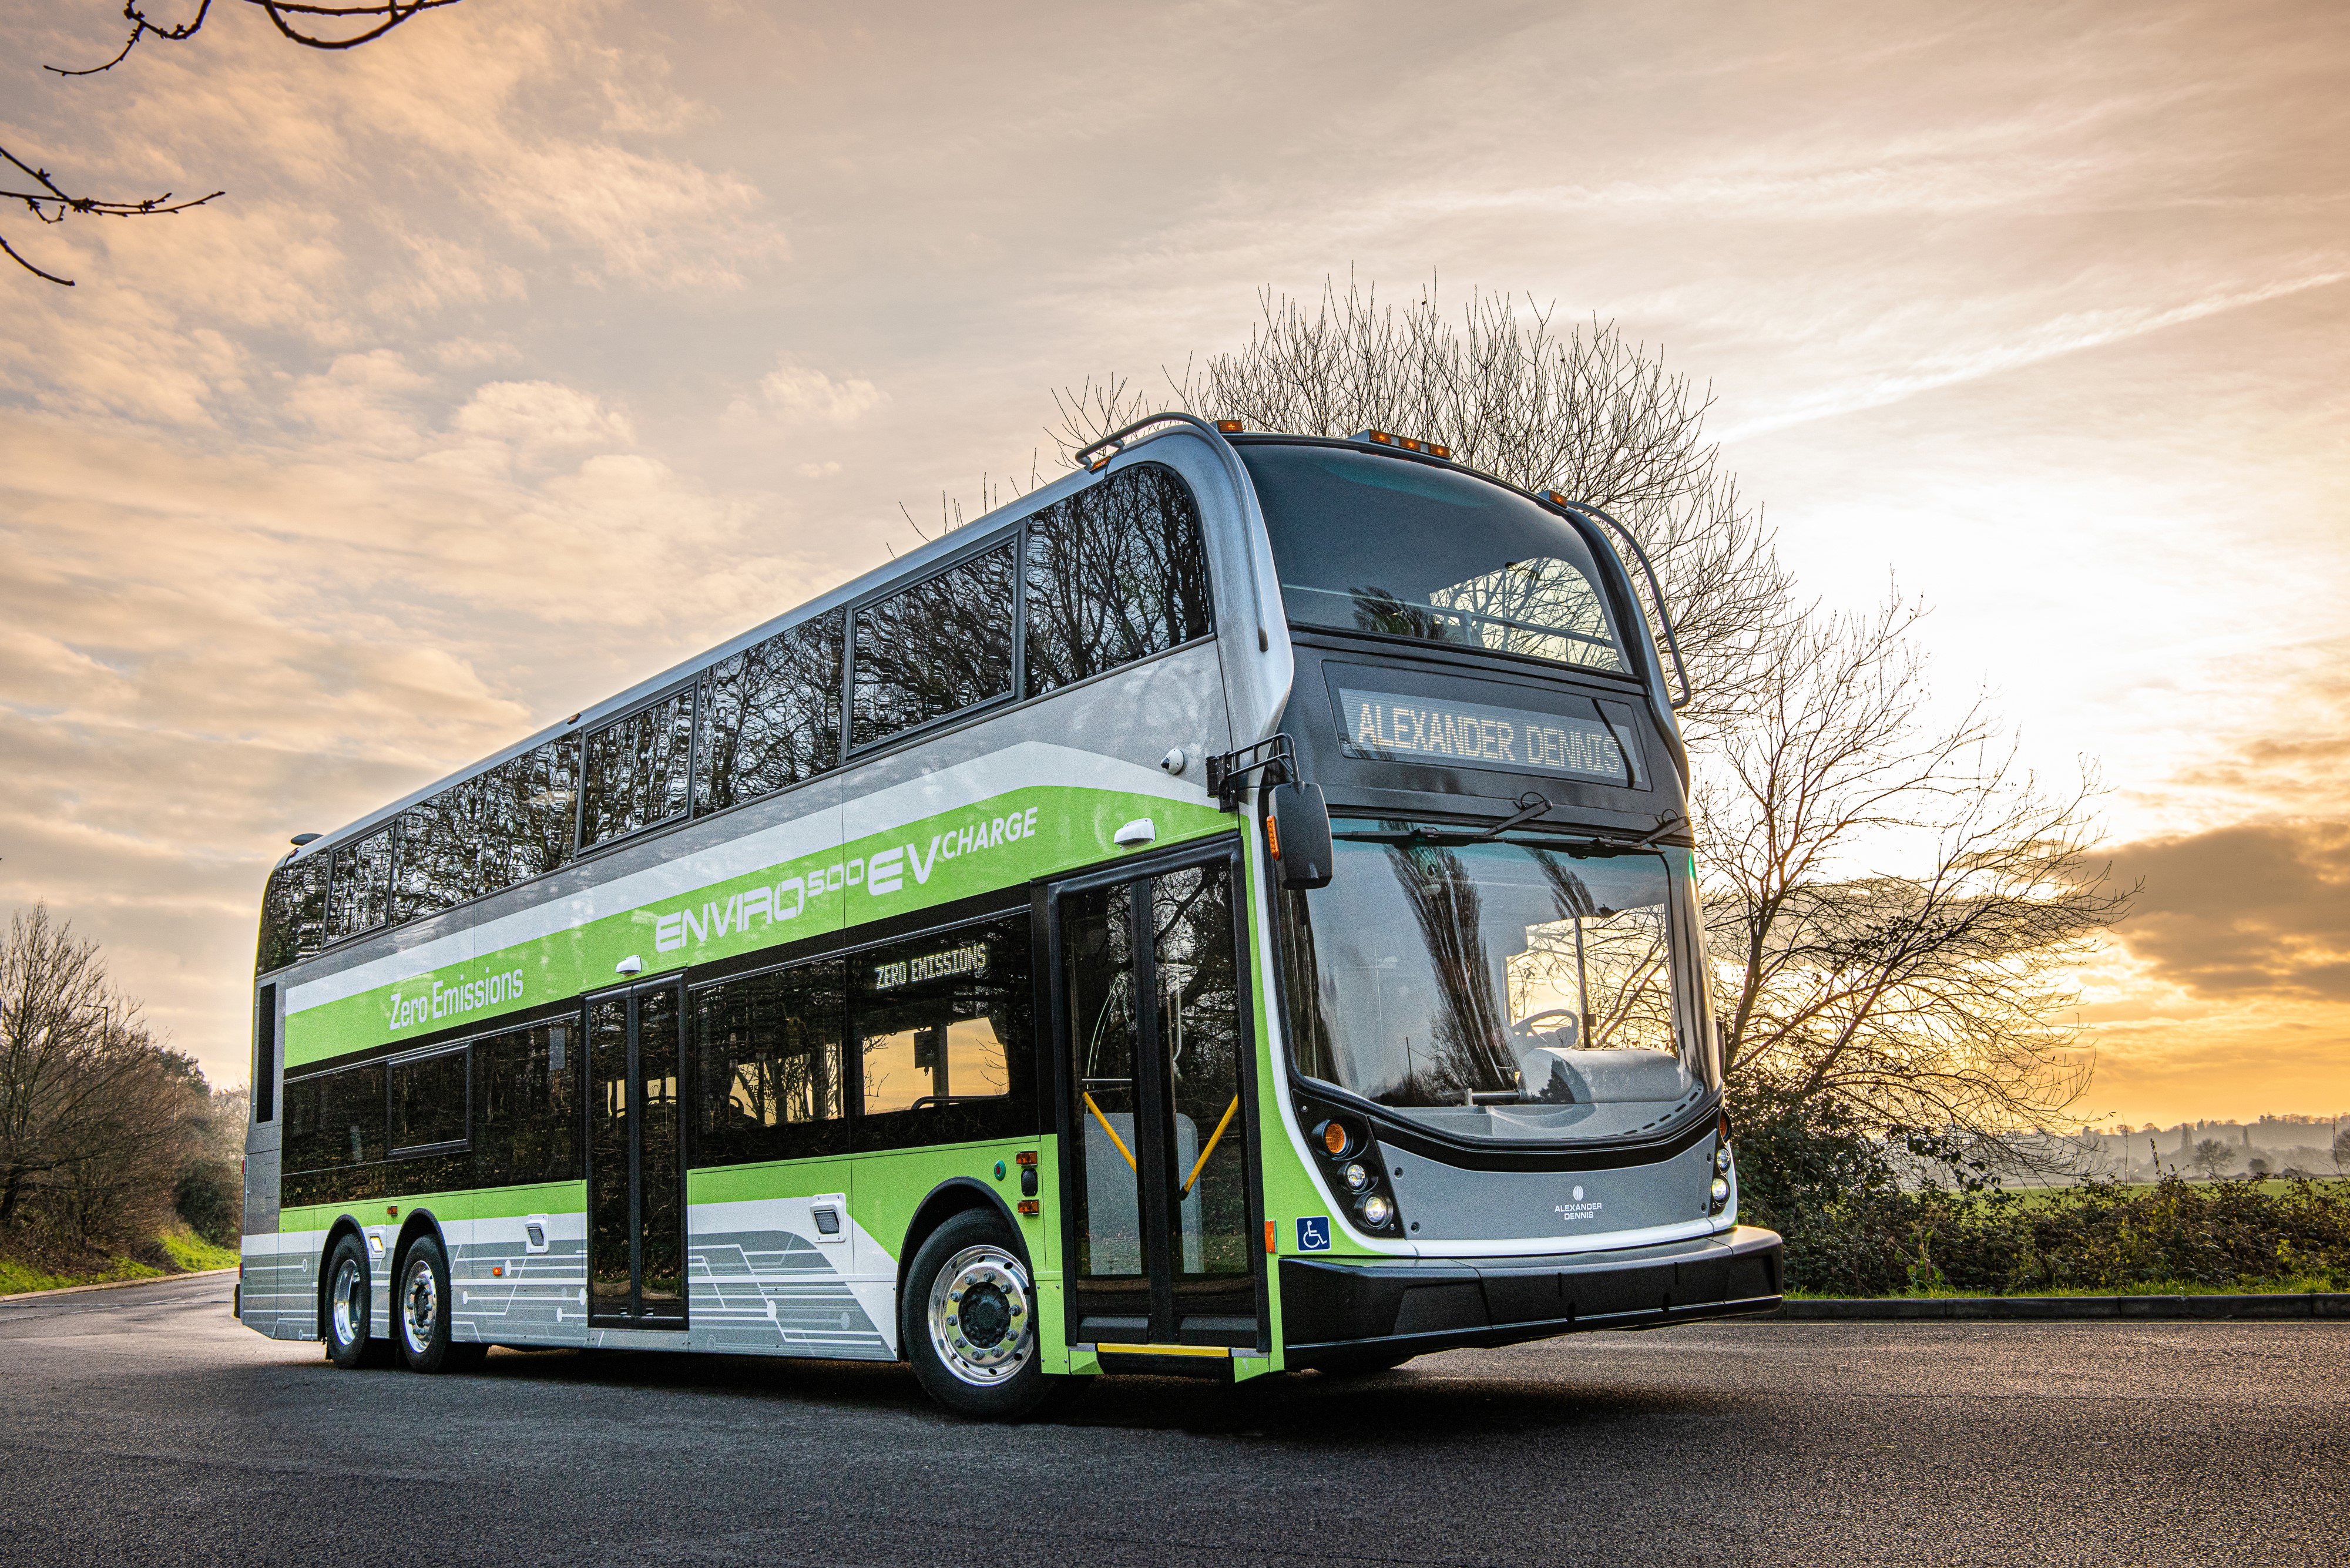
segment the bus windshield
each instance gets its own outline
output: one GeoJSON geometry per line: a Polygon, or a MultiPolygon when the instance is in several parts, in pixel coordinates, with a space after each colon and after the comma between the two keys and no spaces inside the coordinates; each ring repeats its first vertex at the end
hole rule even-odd
{"type": "Polygon", "coordinates": [[[1512,842],[1451,843],[1397,825],[1389,831],[1340,838],[1328,888],[1285,895],[1284,929],[1294,1064],[1303,1075],[1336,1085],[1443,1132],[1480,1138],[1575,1142],[1633,1137],[1664,1127],[1703,1099],[1715,1076],[1707,1034],[1692,1023],[1700,1010],[1678,1005],[1676,978],[1693,974],[1692,912],[1663,856],[1647,853],[1596,856],[1512,842]]]}
{"type": "Polygon", "coordinates": [[[1404,637],[1535,657],[1593,670],[1627,672],[1622,646],[1599,595],[1590,550],[1568,522],[1497,485],[1427,464],[1320,446],[1247,443],[1239,449],[1257,490],[1291,622],[1404,637]]]}

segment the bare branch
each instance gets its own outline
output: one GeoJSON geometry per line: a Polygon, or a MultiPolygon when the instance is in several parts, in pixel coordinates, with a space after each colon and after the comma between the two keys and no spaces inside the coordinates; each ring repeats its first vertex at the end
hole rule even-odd
{"type": "MultiPolygon", "coordinates": [[[[244,0],[265,12],[282,36],[297,44],[320,50],[346,50],[379,37],[421,12],[458,4],[461,0],[355,0],[351,3],[307,4],[286,0],[244,0]],[[354,22],[380,17],[377,24],[348,36],[328,37],[301,31],[287,21],[288,16],[354,22]]],[[[120,217],[168,215],[206,204],[225,193],[220,190],[198,198],[175,201],[170,192],[155,198],[131,200],[71,195],[47,175],[0,147],[0,156],[39,185],[39,191],[0,190],[0,201],[22,202],[36,220],[47,223],[62,223],[68,214],[120,217]]],[[[83,77],[107,72],[125,59],[142,37],[151,36],[170,43],[192,38],[209,17],[213,0],[199,0],[194,16],[182,24],[157,24],[140,8],[140,0],[126,0],[123,14],[132,28],[121,49],[104,64],[86,68],[42,67],[60,76],[83,77]]],[[[35,265],[0,236],[0,251],[37,277],[68,288],[75,282],[35,265]]]]}
{"type": "MultiPolygon", "coordinates": [[[[128,200],[73,195],[59,186],[46,170],[30,165],[4,147],[0,147],[0,158],[30,178],[37,189],[0,189],[0,201],[22,202],[36,221],[52,224],[63,222],[70,214],[109,217],[127,217],[167,215],[203,206],[225,193],[220,190],[198,198],[175,200],[172,192],[151,198],[128,200]]],[[[71,288],[75,283],[34,265],[0,236],[0,249],[25,269],[47,281],[71,288]]]]}
{"type": "MultiPolygon", "coordinates": [[[[460,0],[381,0],[354,4],[292,4],[283,0],[244,0],[265,13],[285,38],[305,47],[323,50],[347,49],[377,39],[421,11],[459,4],[460,0]],[[287,22],[288,16],[338,21],[358,21],[380,17],[379,24],[349,36],[326,37],[302,32],[287,22]]],[[[151,19],[136,0],[127,0],[122,14],[132,28],[120,50],[105,63],[83,69],[44,66],[44,69],[64,77],[83,77],[105,73],[125,59],[142,37],[151,36],[165,42],[181,42],[195,36],[208,19],[213,0],[200,0],[195,16],[184,24],[160,25],[151,19]]]]}

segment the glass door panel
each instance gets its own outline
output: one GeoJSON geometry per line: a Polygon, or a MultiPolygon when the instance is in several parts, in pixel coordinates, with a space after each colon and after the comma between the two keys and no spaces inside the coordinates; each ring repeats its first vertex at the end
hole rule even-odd
{"type": "Polygon", "coordinates": [[[1242,1129],[1243,1069],[1229,865],[1220,862],[1172,871],[1150,880],[1159,1037],[1167,1076],[1170,1115],[1174,1225],[1169,1249],[1186,1317],[1207,1310],[1251,1315],[1254,1300],[1245,1136],[1242,1129]]]}
{"type": "Polygon", "coordinates": [[[1134,1005],[1132,888],[1122,884],[1070,894],[1061,902],[1063,980],[1072,1041],[1072,1093],[1079,1121],[1071,1196],[1076,1233],[1076,1272],[1091,1285],[1089,1338],[1145,1340],[1149,1329],[1149,1282],[1143,1258],[1140,1190],[1138,1166],[1138,1089],[1134,1070],[1139,1026],[1134,1005]]]}
{"type": "Polygon", "coordinates": [[[639,1104],[639,1246],[638,1313],[640,1317],[684,1318],[685,1303],[680,1075],[681,1055],[679,997],[673,986],[636,995],[639,1104]]]}
{"type": "Polygon", "coordinates": [[[591,1323],[602,1326],[682,1327],[685,1316],[681,1089],[680,1002],[673,983],[599,997],[588,1009],[588,1075],[589,1311],[591,1323]]]}
{"type": "Polygon", "coordinates": [[[630,1314],[635,1221],[631,1210],[634,1187],[632,1177],[628,999],[625,994],[591,1002],[588,1020],[589,1242],[588,1254],[590,1320],[624,1319],[630,1314]]]}
{"type": "Polygon", "coordinates": [[[1254,1344],[1259,1318],[1255,1207],[1251,1186],[1248,1042],[1239,996],[1231,861],[1222,858],[1099,887],[1074,888],[1055,897],[1072,1151],[1066,1177],[1072,1225],[1073,1335],[1077,1343],[1254,1344]]]}

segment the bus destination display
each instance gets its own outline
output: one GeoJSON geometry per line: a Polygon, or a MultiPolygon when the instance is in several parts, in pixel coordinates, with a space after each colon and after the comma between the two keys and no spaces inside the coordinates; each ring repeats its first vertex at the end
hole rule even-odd
{"type": "Polygon", "coordinates": [[[1627,784],[1632,782],[1622,743],[1599,717],[1584,718],[1463,701],[1341,687],[1338,691],[1344,735],[1354,753],[1381,760],[1426,760],[1627,784]]]}

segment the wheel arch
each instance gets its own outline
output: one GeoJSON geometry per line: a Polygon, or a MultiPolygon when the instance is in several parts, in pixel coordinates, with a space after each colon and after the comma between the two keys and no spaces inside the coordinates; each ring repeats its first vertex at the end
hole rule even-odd
{"type": "Polygon", "coordinates": [[[405,1266],[406,1254],[420,1236],[430,1235],[442,1249],[444,1263],[452,1264],[446,1238],[436,1217],[429,1209],[418,1208],[410,1210],[390,1253],[390,1281],[397,1283],[405,1266]]]}
{"type": "Polygon", "coordinates": [[[908,1272],[917,1252],[936,1231],[957,1214],[973,1210],[991,1212],[1003,1222],[1033,1281],[1035,1270],[1021,1229],[1003,1197],[974,1178],[954,1177],[938,1184],[919,1204],[904,1235],[897,1260],[895,1301],[899,1303],[899,1360],[907,1358],[903,1328],[908,1272]]]}

